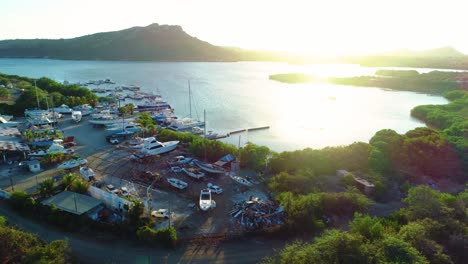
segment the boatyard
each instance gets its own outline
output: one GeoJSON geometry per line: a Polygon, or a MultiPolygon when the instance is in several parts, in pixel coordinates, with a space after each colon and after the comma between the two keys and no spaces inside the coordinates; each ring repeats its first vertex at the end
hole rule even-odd
{"type": "MultiPolygon", "coordinates": [[[[151,154],[141,159],[131,158],[142,151],[135,147],[135,138],[120,139],[117,144],[112,144],[106,140],[108,132],[104,127],[94,125],[88,121],[94,118],[90,116],[83,116],[78,123],[68,115],[58,121],[56,127],[65,137],[73,137],[73,151],[68,147],[66,152],[77,157],[61,164],[58,168],[47,168],[35,173],[20,169],[17,163],[2,165],[1,170],[0,187],[5,190],[13,189],[34,192],[37,183],[49,178],[59,181],[64,174],[64,169],[82,176],[87,180],[93,179],[93,188],[97,188],[111,193],[116,196],[139,199],[145,204],[147,214],[154,210],[165,209],[171,212],[171,217],[167,220],[157,218],[155,228],[171,225],[175,227],[180,237],[187,237],[212,234],[223,234],[245,230],[252,230],[252,227],[238,220],[236,225],[231,224],[235,218],[232,214],[232,208],[253,198],[264,200],[269,200],[267,196],[253,172],[247,172],[252,182],[236,173],[238,167],[231,165],[235,161],[232,155],[220,163],[223,167],[194,159],[183,144],[176,144],[173,150],[157,155],[151,154]],[[209,188],[217,192],[211,191],[211,198],[214,206],[210,209],[201,210],[199,204],[200,192],[209,188]],[[174,180],[186,185],[181,188],[170,182],[174,180]],[[84,170],[92,173],[92,177],[83,173],[84,170]],[[109,190],[109,186],[113,186],[114,190],[109,190]]],[[[155,137],[153,141],[159,143],[155,137]]]]}

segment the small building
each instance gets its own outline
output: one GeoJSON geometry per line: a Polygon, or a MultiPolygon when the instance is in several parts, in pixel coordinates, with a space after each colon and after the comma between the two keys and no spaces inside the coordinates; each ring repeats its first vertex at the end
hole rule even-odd
{"type": "Polygon", "coordinates": [[[0,127],[0,150],[2,154],[3,158],[3,162],[7,163],[7,162],[19,157],[23,156],[23,158],[26,158],[26,153],[30,151],[30,149],[26,142],[21,138],[21,134],[17,128],[9,127],[0,127]]]}
{"type": "Polygon", "coordinates": [[[337,170],[336,175],[336,176],[341,178],[342,177],[343,177],[349,173],[347,170],[337,170]]]}
{"type": "Polygon", "coordinates": [[[357,188],[367,195],[371,195],[374,191],[375,187],[376,186],[365,179],[353,175],[357,188]]]}
{"type": "Polygon", "coordinates": [[[99,200],[89,196],[80,194],[73,192],[68,191],[64,191],[42,202],[42,204],[49,206],[53,204],[59,209],[73,214],[80,215],[87,213],[103,203],[99,200]]]}
{"type": "Polygon", "coordinates": [[[39,160],[32,160],[28,162],[28,167],[31,172],[36,173],[36,172],[40,172],[41,168],[39,160]]]}

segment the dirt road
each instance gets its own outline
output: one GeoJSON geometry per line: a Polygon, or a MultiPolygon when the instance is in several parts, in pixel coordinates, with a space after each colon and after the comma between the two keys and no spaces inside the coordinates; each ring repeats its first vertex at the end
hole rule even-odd
{"type": "Polygon", "coordinates": [[[143,247],[129,241],[107,241],[100,238],[96,238],[88,237],[78,233],[70,233],[59,230],[49,226],[42,225],[20,216],[8,208],[4,201],[0,201],[0,215],[6,216],[11,223],[26,231],[37,234],[41,238],[46,241],[50,241],[60,239],[64,239],[68,240],[73,252],[79,259],[83,263],[258,263],[261,259],[274,253],[274,250],[283,247],[285,242],[279,241],[270,241],[258,239],[250,239],[227,243],[209,243],[205,242],[194,244],[183,245],[173,250],[143,247]]]}

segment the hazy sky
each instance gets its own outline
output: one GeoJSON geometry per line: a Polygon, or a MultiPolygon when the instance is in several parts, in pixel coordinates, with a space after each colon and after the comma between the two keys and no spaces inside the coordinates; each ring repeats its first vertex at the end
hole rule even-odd
{"type": "Polygon", "coordinates": [[[284,0],[280,1],[270,0],[185,0],[58,0],[0,0],[0,39],[31,38],[69,38],[98,32],[118,30],[135,26],[145,26],[153,23],[181,25],[186,32],[198,38],[217,45],[247,48],[328,54],[363,53],[403,48],[419,50],[450,45],[468,54],[467,15],[468,1],[446,0],[442,1],[396,0],[324,0],[320,1],[308,0],[284,0]]]}

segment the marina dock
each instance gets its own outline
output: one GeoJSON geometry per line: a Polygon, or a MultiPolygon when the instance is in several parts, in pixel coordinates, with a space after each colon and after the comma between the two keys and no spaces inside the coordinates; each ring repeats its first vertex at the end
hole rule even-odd
{"type": "Polygon", "coordinates": [[[232,131],[228,133],[229,135],[234,134],[240,133],[248,131],[254,131],[261,130],[265,130],[271,128],[268,126],[263,126],[261,127],[249,128],[245,129],[241,129],[232,131]]]}

